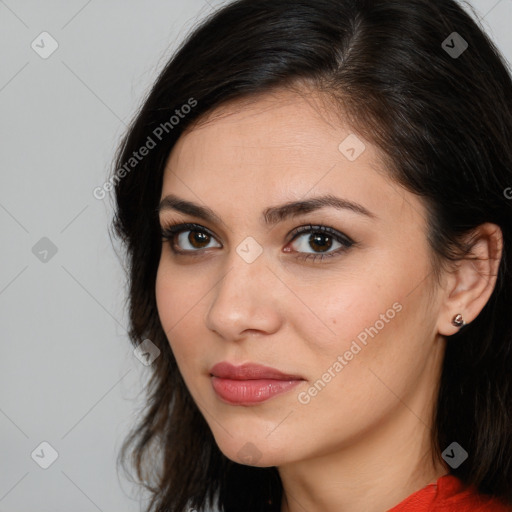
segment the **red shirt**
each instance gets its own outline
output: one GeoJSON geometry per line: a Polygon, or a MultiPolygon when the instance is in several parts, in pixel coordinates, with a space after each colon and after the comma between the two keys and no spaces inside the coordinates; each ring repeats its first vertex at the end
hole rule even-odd
{"type": "Polygon", "coordinates": [[[394,507],[388,510],[388,512],[512,512],[512,506],[507,506],[495,498],[479,494],[475,488],[471,487],[465,487],[461,480],[452,475],[444,475],[435,482],[414,493],[394,507]]]}

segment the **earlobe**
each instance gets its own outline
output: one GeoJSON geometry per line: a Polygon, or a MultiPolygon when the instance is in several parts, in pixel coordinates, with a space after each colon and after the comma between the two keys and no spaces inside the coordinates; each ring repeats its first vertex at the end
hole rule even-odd
{"type": "Polygon", "coordinates": [[[470,233],[468,242],[471,243],[471,249],[467,256],[457,261],[455,269],[450,273],[449,285],[445,290],[445,300],[439,320],[438,330],[441,335],[450,336],[456,333],[462,328],[474,320],[485,306],[492,294],[495,287],[503,246],[503,237],[501,229],[496,224],[486,223],[477,227],[470,233]]]}

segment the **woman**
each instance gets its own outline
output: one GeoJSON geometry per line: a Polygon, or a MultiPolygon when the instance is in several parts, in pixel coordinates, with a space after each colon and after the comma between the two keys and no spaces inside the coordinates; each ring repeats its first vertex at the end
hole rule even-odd
{"type": "Polygon", "coordinates": [[[482,30],[453,0],[238,0],[220,9],[191,34],[161,73],[119,149],[114,174],[116,212],[113,227],[127,246],[131,340],[136,347],[142,343],[152,367],[147,410],[123,448],[122,462],[131,446],[138,478],[153,494],[148,510],[177,512],[215,508],[228,512],[277,511],[503,511],[512,509],[512,325],[509,314],[512,295],[512,121],[512,80],[502,57],[482,30]]]}

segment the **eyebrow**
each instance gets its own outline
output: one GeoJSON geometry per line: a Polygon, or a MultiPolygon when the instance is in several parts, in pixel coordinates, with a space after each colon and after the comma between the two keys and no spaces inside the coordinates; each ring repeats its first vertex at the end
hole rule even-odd
{"type": "MultiPolygon", "coordinates": [[[[363,206],[357,203],[331,195],[325,195],[300,201],[289,202],[279,206],[270,207],[264,210],[262,215],[264,222],[268,225],[274,225],[287,219],[296,217],[322,208],[329,207],[341,210],[348,210],[373,219],[377,219],[376,215],[363,206]]],[[[171,194],[162,199],[158,208],[158,213],[168,210],[173,210],[199,218],[212,223],[223,223],[219,216],[211,209],[183,199],[171,194]]]]}

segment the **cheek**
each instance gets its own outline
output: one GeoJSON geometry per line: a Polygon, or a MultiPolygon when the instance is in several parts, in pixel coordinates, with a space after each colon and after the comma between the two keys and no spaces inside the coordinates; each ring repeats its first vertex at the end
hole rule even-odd
{"type": "MultiPolygon", "coordinates": [[[[357,409],[369,418],[379,409],[393,406],[397,401],[399,396],[404,396],[422,373],[431,349],[429,334],[429,320],[425,315],[425,291],[421,286],[416,293],[408,295],[411,287],[395,279],[394,284],[390,282],[385,293],[374,294],[372,300],[358,294],[353,295],[354,300],[346,310],[340,309],[336,318],[332,312],[332,318],[337,319],[335,332],[339,333],[338,342],[325,347],[325,352],[329,351],[329,358],[323,358],[324,373],[337,361],[338,376],[329,392],[325,394],[326,404],[328,400],[327,395],[332,393],[331,398],[341,399],[349,409],[357,404],[357,409]]],[[[346,303],[341,301],[341,308],[346,303]]]]}
{"type": "Polygon", "coordinates": [[[206,331],[204,316],[207,310],[207,302],[212,285],[208,279],[205,271],[198,271],[194,265],[179,267],[165,259],[170,257],[163,251],[161,260],[156,277],[155,292],[158,314],[166,336],[180,372],[186,384],[193,396],[198,396],[199,392],[197,387],[202,380],[199,374],[206,373],[209,366],[208,356],[213,348],[209,346],[208,335],[206,331]]]}
{"type": "Polygon", "coordinates": [[[295,290],[309,308],[301,306],[294,311],[295,321],[306,344],[304,358],[307,362],[309,381],[329,380],[329,374],[322,379],[326,372],[340,377],[330,380],[338,382],[331,387],[348,386],[358,394],[364,389],[379,386],[378,380],[370,370],[392,382],[417,370],[428,349],[428,344],[417,333],[428,331],[425,301],[425,283],[412,293],[413,283],[412,275],[421,274],[420,269],[403,271],[403,267],[393,265],[387,266],[383,264],[364,271],[344,275],[337,279],[330,278],[295,290]],[[389,268],[394,268],[394,273],[390,272],[389,268]]]}
{"type": "Polygon", "coordinates": [[[165,267],[160,263],[157,273],[155,287],[155,294],[158,312],[161,323],[167,335],[169,335],[172,327],[176,322],[180,301],[173,295],[177,293],[176,285],[171,285],[172,282],[170,272],[166,271],[165,267]]]}
{"type": "Polygon", "coordinates": [[[193,330],[198,328],[198,322],[189,321],[197,314],[197,308],[201,307],[197,303],[199,299],[198,295],[200,291],[190,284],[181,272],[174,271],[167,265],[161,263],[158,269],[155,286],[155,291],[158,314],[163,328],[179,366],[181,361],[187,360],[188,353],[197,347],[197,343],[186,343],[186,340],[194,336],[193,330]]]}
{"type": "Polygon", "coordinates": [[[182,329],[182,322],[192,316],[196,315],[201,306],[200,301],[205,298],[209,290],[207,282],[203,273],[193,270],[194,266],[184,267],[179,267],[168,261],[170,257],[164,248],[161,258],[156,277],[155,290],[157,306],[161,322],[167,333],[171,334],[182,329]]]}
{"type": "Polygon", "coordinates": [[[295,298],[293,302],[295,306],[289,308],[295,323],[305,335],[304,339],[310,344],[312,352],[321,357],[341,354],[350,349],[352,340],[358,340],[362,344],[369,339],[376,322],[378,331],[391,330],[390,326],[400,314],[396,311],[403,308],[397,303],[403,294],[398,280],[387,281],[386,274],[379,275],[366,272],[359,273],[353,272],[345,275],[330,276],[311,282],[304,283],[293,290],[300,301],[295,298]]]}

